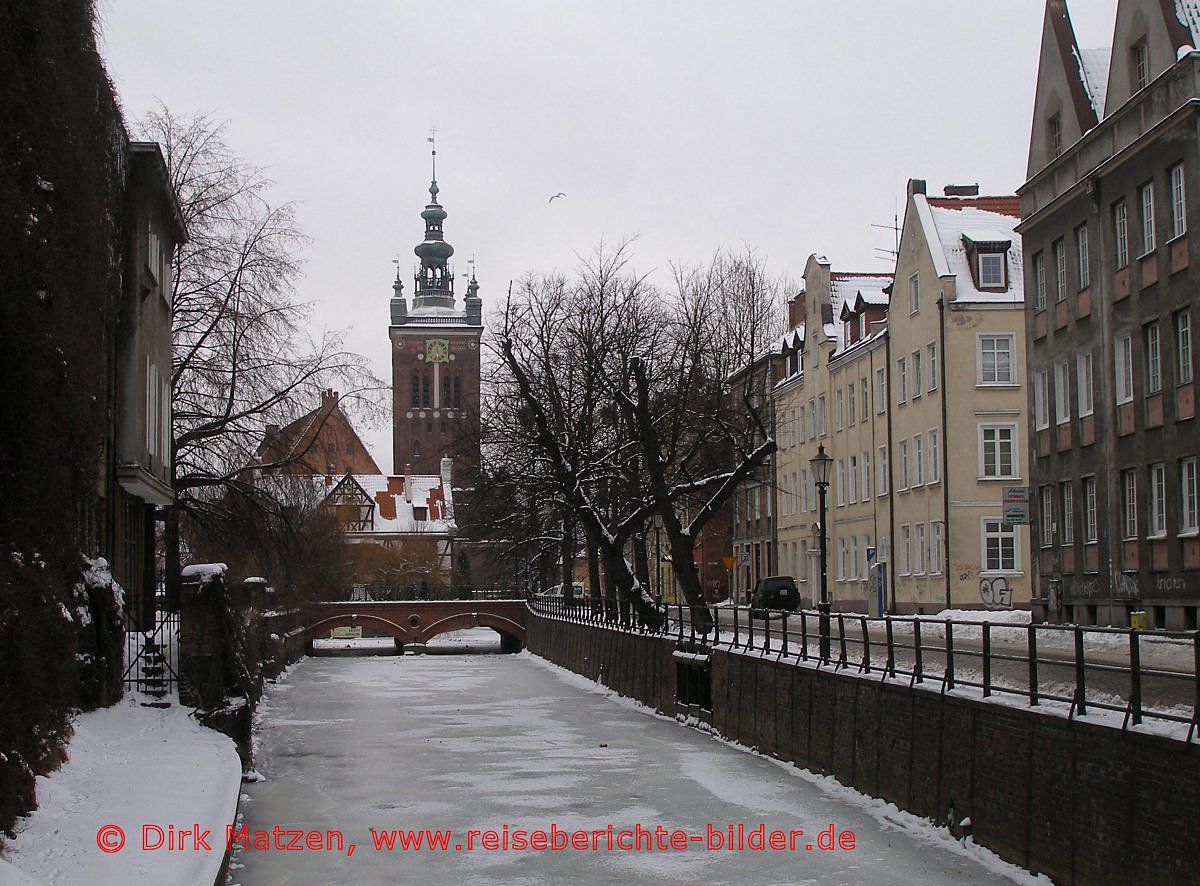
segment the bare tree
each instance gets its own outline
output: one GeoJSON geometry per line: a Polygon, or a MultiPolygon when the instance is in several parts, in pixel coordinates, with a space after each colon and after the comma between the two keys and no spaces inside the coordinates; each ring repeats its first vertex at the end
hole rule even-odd
{"type": "Polygon", "coordinates": [[[311,307],[296,300],[293,287],[300,270],[299,253],[307,241],[296,225],[291,205],[273,206],[267,198],[271,183],[262,170],[237,158],[224,141],[224,126],[205,115],[176,116],[162,105],[140,122],[142,136],[160,143],[190,238],[175,254],[172,284],[174,359],[172,379],[174,485],[177,502],[167,515],[167,588],[177,588],[179,560],[178,514],[187,510],[196,520],[227,519],[240,511],[228,504],[235,496],[254,502],[264,494],[246,475],[267,423],[285,424],[319,400],[319,392],[333,386],[344,392],[342,402],[370,408],[384,385],[369,372],[364,357],[344,351],[339,333],[324,332],[315,341],[308,335],[311,307]]]}

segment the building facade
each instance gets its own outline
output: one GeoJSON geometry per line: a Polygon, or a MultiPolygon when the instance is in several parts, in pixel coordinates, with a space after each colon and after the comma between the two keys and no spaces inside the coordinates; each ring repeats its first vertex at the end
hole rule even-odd
{"type": "Polygon", "coordinates": [[[782,346],[786,374],[773,391],[779,430],[776,481],[780,570],[797,578],[803,600],[814,605],[820,600],[820,519],[818,494],[810,473],[810,461],[822,446],[833,462],[827,496],[827,593],[836,610],[881,613],[886,607],[875,569],[881,542],[886,545],[886,531],[879,522],[878,496],[887,497],[887,484],[878,484],[875,475],[876,452],[887,441],[876,405],[876,372],[887,372],[883,352],[890,274],[834,272],[825,257],[813,255],[806,262],[803,291],[789,303],[789,331],[782,346]]]}
{"type": "Polygon", "coordinates": [[[885,470],[892,494],[886,521],[893,539],[888,566],[894,612],[934,612],[946,609],[1004,608],[1029,605],[1029,527],[1005,520],[1005,490],[1027,486],[1024,356],[1024,282],[1016,197],[980,197],[976,186],[948,186],[944,197],[927,197],[925,182],[912,179],[899,244],[888,321],[887,434],[889,448],[885,470]]]}
{"type": "Polygon", "coordinates": [[[268,425],[257,453],[259,467],[275,473],[340,476],[345,474],[374,475],[382,473],[341,407],[339,393],[331,389],[322,392],[321,405],[285,426],[268,425]]]}
{"type": "Polygon", "coordinates": [[[1197,320],[1196,195],[1200,86],[1200,3],[1119,0],[1112,46],[1092,51],[1079,48],[1064,0],[1050,0],[1046,6],[1026,183],[1020,190],[1028,301],[1029,410],[1034,426],[1029,454],[1035,513],[1035,610],[1053,620],[1127,626],[1134,611],[1146,611],[1154,627],[1195,628],[1200,607],[1200,547],[1197,488],[1200,429],[1196,420],[1194,330],[1197,320]]]}
{"type": "Polygon", "coordinates": [[[414,277],[413,303],[409,309],[398,271],[390,304],[393,383],[393,473],[437,474],[443,457],[453,458],[459,482],[472,487],[479,463],[480,394],[480,342],[483,330],[479,285],[472,271],[462,311],[456,307],[454,274],[448,262],[455,250],[444,238],[443,225],[447,214],[439,203],[436,177],[429,187],[430,201],[420,215],[425,223],[425,239],[413,250],[420,262],[414,277]]]}

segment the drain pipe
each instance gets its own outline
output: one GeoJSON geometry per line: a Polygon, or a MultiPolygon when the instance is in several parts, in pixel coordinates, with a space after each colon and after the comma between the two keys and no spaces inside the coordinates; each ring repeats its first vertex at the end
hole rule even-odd
{"type": "Polygon", "coordinates": [[[948,392],[946,386],[946,370],[947,362],[945,325],[946,319],[945,292],[943,288],[937,303],[939,314],[939,344],[940,356],[939,369],[941,430],[940,449],[943,508],[943,567],[945,579],[945,610],[952,610],[952,582],[950,552],[950,499],[948,470],[949,466],[948,457],[947,425],[948,419],[948,392]]]}

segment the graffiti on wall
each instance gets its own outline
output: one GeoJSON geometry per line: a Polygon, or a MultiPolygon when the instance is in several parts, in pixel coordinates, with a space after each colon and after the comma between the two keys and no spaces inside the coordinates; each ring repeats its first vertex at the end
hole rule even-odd
{"type": "Polygon", "coordinates": [[[984,604],[989,607],[1011,607],[1012,590],[1008,583],[1006,577],[1002,577],[980,579],[980,595],[984,604]]]}

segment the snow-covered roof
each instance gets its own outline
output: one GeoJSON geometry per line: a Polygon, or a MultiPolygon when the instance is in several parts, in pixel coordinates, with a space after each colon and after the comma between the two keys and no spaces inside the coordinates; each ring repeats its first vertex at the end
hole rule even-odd
{"type": "MultiPolygon", "coordinates": [[[[361,531],[369,533],[389,533],[406,534],[421,533],[444,534],[454,530],[452,489],[440,475],[416,475],[400,476],[378,475],[346,475],[362,489],[375,505],[371,527],[361,531]],[[424,508],[427,519],[418,521],[414,515],[414,508],[424,508]]],[[[326,477],[319,475],[313,477],[313,482],[325,485],[326,477]]],[[[339,488],[346,478],[342,478],[330,488],[330,493],[339,488]]]]}
{"type": "Polygon", "coordinates": [[[889,302],[884,289],[891,285],[893,276],[886,273],[832,273],[830,277],[830,301],[832,308],[832,315],[836,322],[824,324],[824,330],[827,337],[836,340],[836,350],[841,351],[846,345],[844,338],[844,326],[840,319],[843,305],[849,302],[852,308],[859,298],[868,304],[885,305],[889,302]]]}
{"type": "Polygon", "coordinates": [[[935,198],[931,200],[921,194],[915,194],[913,202],[930,250],[937,276],[956,276],[956,300],[975,302],[1019,303],[1024,301],[1021,239],[1015,228],[1019,221],[1019,207],[1015,198],[935,198]],[[970,266],[964,239],[980,243],[1008,242],[1007,259],[1007,288],[1004,292],[982,291],[977,288],[970,266]]]}
{"type": "Polygon", "coordinates": [[[1200,49],[1200,0],[1175,0],[1175,13],[1177,18],[1188,30],[1191,35],[1192,46],[1200,49]]]}
{"type": "Polygon", "coordinates": [[[1079,66],[1079,75],[1098,121],[1104,117],[1111,52],[1110,46],[1102,48],[1072,50],[1077,52],[1076,61],[1079,66]]]}
{"type": "Polygon", "coordinates": [[[805,324],[801,323],[784,334],[781,340],[780,346],[780,350],[797,350],[802,349],[805,335],[805,324]]]}

